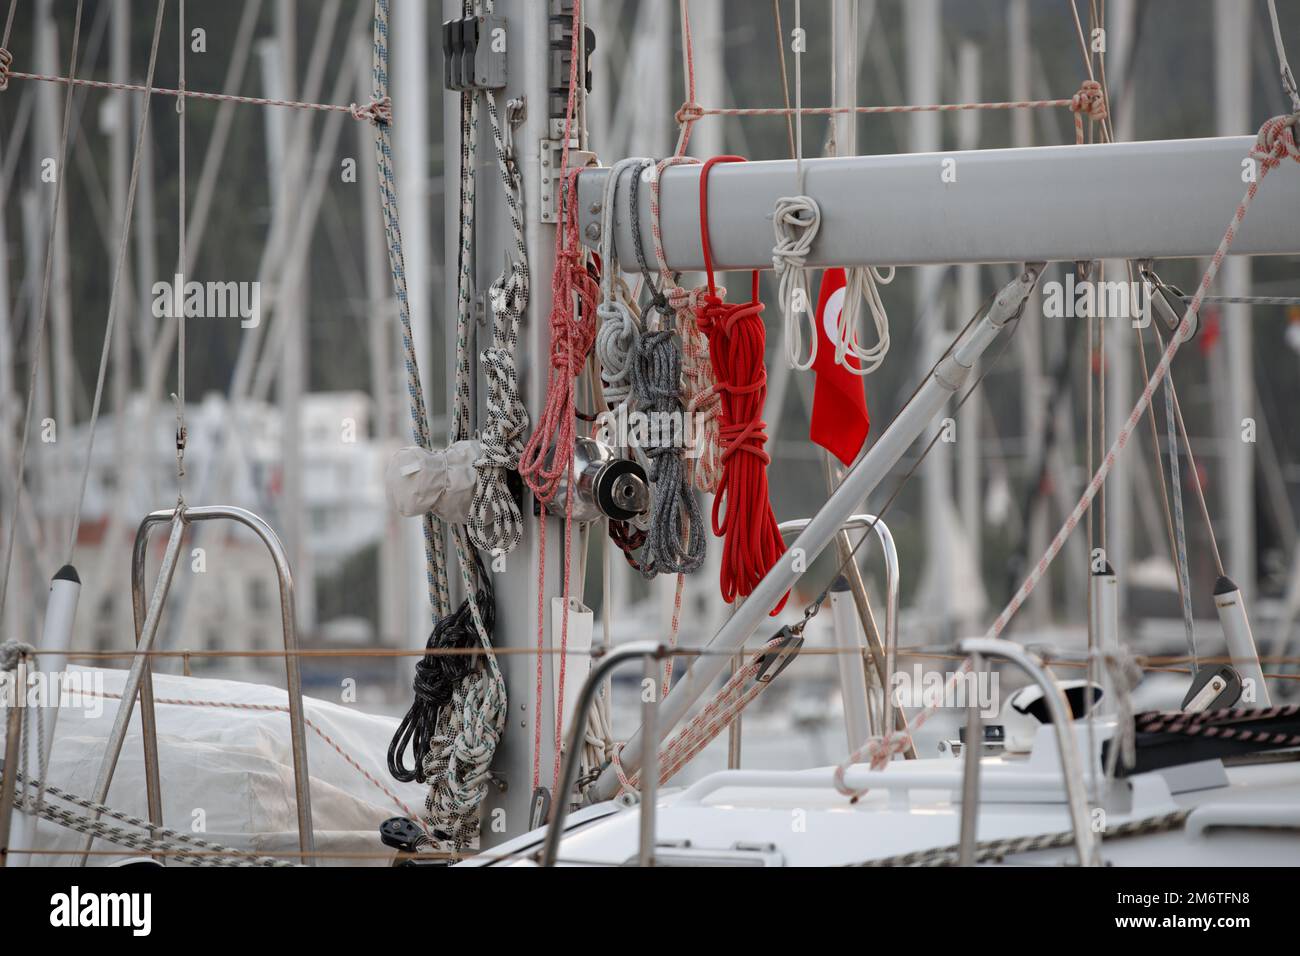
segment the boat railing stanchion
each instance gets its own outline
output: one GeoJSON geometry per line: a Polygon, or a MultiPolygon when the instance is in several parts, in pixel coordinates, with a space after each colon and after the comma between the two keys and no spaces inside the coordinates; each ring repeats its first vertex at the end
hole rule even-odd
{"type": "Polygon", "coordinates": [[[12,824],[17,789],[19,785],[18,778],[27,693],[28,657],[24,650],[18,654],[12,674],[12,698],[6,716],[6,734],[3,773],[0,777],[0,786],[4,787],[0,793],[0,840],[4,841],[0,849],[0,867],[7,867],[11,850],[12,824]]]}
{"type": "MultiPolygon", "coordinates": [[[[974,866],[980,794],[980,768],[983,749],[983,725],[980,707],[980,695],[972,690],[968,703],[966,737],[962,750],[964,769],[962,780],[962,802],[961,811],[958,866],[974,866]]],[[[976,677],[976,688],[985,663],[979,652],[971,653],[971,672],[976,677]]]]}
{"type": "MultiPolygon", "coordinates": [[[[727,727],[727,769],[741,769],[743,750],[743,713],[737,713],[727,727]]],[[[730,664],[729,678],[733,677],[744,665],[744,655],[742,651],[733,657],[730,664]]],[[[744,597],[737,597],[736,602],[733,606],[730,613],[734,614],[744,601],[744,597]]]]}
{"type": "MultiPolygon", "coordinates": [[[[552,809],[539,862],[543,867],[555,866],[573,789],[576,784],[580,765],[588,713],[602,684],[615,668],[630,660],[640,658],[648,661],[646,675],[654,671],[655,691],[652,705],[643,708],[643,719],[654,721],[657,717],[659,690],[659,663],[672,653],[666,646],[657,642],[641,641],[606,650],[598,657],[593,653],[593,665],[582,686],[572,715],[563,762],[559,787],[552,801],[552,809]]],[[[642,841],[638,851],[639,861],[653,854],[653,804],[657,781],[658,763],[657,752],[653,754],[653,765],[642,772],[642,841]],[[645,808],[648,800],[651,805],[649,823],[651,831],[647,847],[645,808]],[[652,781],[647,787],[646,780],[652,781]]],[[[657,748],[657,735],[652,733],[643,737],[643,747],[657,748]]]]}
{"type": "MultiPolygon", "coordinates": [[[[128,675],[97,781],[94,800],[105,802],[136,697],[140,697],[150,822],[161,827],[162,814],[156,719],[149,657],[155,641],[160,617],[178,560],[184,525],[203,520],[231,520],[250,528],[265,545],[275,565],[279,585],[286,668],[286,684],[300,849],[306,865],[314,865],[315,846],[310,803],[310,779],[307,761],[300,664],[297,653],[296,618],[292,572],[284,548],[274,530],[260,517],[246,509],[230,506],[179,507],[174,511],[155,511],[144,518],[137,532],[132,559],[132,596],[137,635],[137,653],[128,675]],[[144,605],[144,578],[149,534],[153,525],[170,520],[173,527],[148,609],[144,605]]],[[[90,850],[94,836],[87,839],[85,850],[90,850]]]]}
{"type": "MultiPolygon", "coordinates": [[[[896,711],[892,706],[892,681],[896,657],[899,610],[900,576],[897,548],[891,532],[886,523],[877,516],[869,514],[856,514],[843,521],[840,533],[862,529],[871,529],[879,538],[885,562],[886,609],[883,647],[873,649],[871,655],[875,671],[882,690],[882,727],[891,727],[903,733],[908,732],[906,715],[900,707],[896,711]]],[[[779,529],[783,537],[804,531],[811,519],[793,519],[780,523],[779,529]]],[[[915,745],[908,736],[905,755],[909,759],[916,759],[915,745]]],[[[845,704],[846,722],[850,718],[847,699],[845,704]]],[[[863,681],[865,690],[865,672],[856,679],[863,681]]],[[[848,731],[851,737],[855,731],[850,727],[848,731]]],[[[859,621],[865,631],[865,622],[859,621]]]]}
{"type": "MultiPolygon", "coordinates": [[[[153,649],[164,604],[171,585],[179,555],[185,522],[185,511],[183,505],[179,505],[168,515],[171,528],[158,575],[138,639],[136,652],[125,679],[118,708],[105,747],[91,797],[96,804],[106,803],[113,776],[129,726],[134,704],[141,691],[145,671],[150,653],[153,649]]],[[[94,841],[94,833],[86,836],[78,865],[85,866],[94,841]]],[[[98,820],[98,812],[92,811],[93,818],[98,820]]]]}
{"type": "Polygon", "coordinates": [[[644,682],[642,688],[642,720],[644,726],[651,728],[651,732],[643,737],[639,831],[638,865],[644,867],[654,866],[655,832],[655,816],[659,769],[657,736],[654,732],[659,699],[662,669],[659,657],[654,654],[646,654],[644,658],[644,682]]]}
{"type": "MultiPolygon", "coordinates": [[[[141,683],[140,706],[148,816],[151,823],[158,827],[162,826],[162,807],[155,702],[152,678],[152,662],[146,654],[144,661],[141,683]]],[[[148,542],[153,525],[169,521],[173,515],[172,511],[162,510],[150,513],[141,521],[133,546],[131,576],[133,618],[137,651],[139,649],[147,615],[145,603],[145,580],[148,542]]]]}
{"type": "MultiPolygon", "coordinates": [[[[1035,656],[1014,642],[991,638],[968,638],[959,642],[960,651],[979,660],[991,658],[1002,659],[1016,665],[1041,688],[1056,736],[1067,805],[1080,866],[1099,866],[1096,839],[1089,822],[1088,805],[1080,757],[1072,726],[1072,710],[1061,689],[1035,656]]],[[[963,818],[967,811],[967,804],[963,801],[963,818]]],[[[980,743],[967,740],[966,746],[980,743]]]]}

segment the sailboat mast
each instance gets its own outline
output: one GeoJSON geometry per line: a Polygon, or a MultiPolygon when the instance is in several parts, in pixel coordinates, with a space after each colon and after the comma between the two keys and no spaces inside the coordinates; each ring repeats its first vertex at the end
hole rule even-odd
{"type": "MultiPolygon", "coordinates": [[[[554,117],[552,91],[567,87],[572,0],[496,0],[494,15],[506,20],[507,84],[495,94],[522,186],[522,208],[532,294],[520,323],[517,359],[520,395],[534,424],[544,406],[550,350],[550,280],[554,264],[554,225],[543,221],[543,194],[550,189],[550,206],[554,206],[554,186],[542,183],[558,174],[554,164],[564,125],[563,116],[554,117]]],[[[517,653],[538,648],[538,601],[546,599],[542,643],[550,649],[550,596],[558,595],[564,537],[562,518],[548,517],[545,586],[539,580],[539,522],[534,516],[530,494],[524,496],[522,539],[508,555],[484,555],[496,594],[495,646],[504,652],[497,657],[508,691],[508,721],[491,767],[496,785],[489,787],[482,809],[481,845],[488,848],[531,828],[535,740],[541,785],[550,788],[555,755],[554,654],[517,653]],[[539,657],[543,689],[540,709],[537,700],[539,657]]],[[[514,250],[506,195],[497,165],[490,124],[480,103],[475,180],[473,281],[475,312],[488,319],[487,291],[514,250]]],[[[449,397],[454,384],[460,223],[461,94],[443,93],[444,215],[446,223],[444,313],[449,397]]],[[[572,596],[582,597],[581,535],[575,527],[572,596]]],[[[487,342],[489,326],[471,322],[471,348],[475,356],[487,342]]],[[[463,16],[461,0],[443,0],[443,21],[463,16]]],[[[573,141],[584,142],[581,108],[573,129],[573,141]]],[[[569,670],[585,669],[589,660],[570,656],[569,670]]],[[[471,412],[476,425],[483,415],[480,402],[471,412]]],[[[482,393],[481,383],[473,383],[472,392],[482,393]]]]}

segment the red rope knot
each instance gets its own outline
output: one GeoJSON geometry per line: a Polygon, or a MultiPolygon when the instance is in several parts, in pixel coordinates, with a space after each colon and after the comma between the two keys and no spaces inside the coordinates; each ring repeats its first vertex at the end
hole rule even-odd
{"type": "Polygon", "coordinates": [[[700,119],[705,115],[702,107],[697,103],[693,101],[687,101],[679,108],[675,114],[675,120],[679,126],[692,124],[700,119]]]}
{"type": "Polygon", "coordinates": [[[373,98],[364,105],[355,103],[350,105],[349,110],[352,117],[357,121],[370,122],[376,125],[390,125],[392,121],[391,97],[385,96],[377,100],[373,98]]]}
{"type": "Polygon", "coordinates": [[[666,296],[669,307],[678,313],[688,310],[692,310],[696,307],[695,294],[691,291],[679,286],[671,286],[666,291],[666,296]]]}
{"type": "Polygon", "coordinates": [[[1287,157],[1300,161],[1300,149],[1297,145],[1297,129],[1300,125],[1300,113],[1273,117],[1263,124],[1258,134],[1257,141],[1250,154],[1252,158],[1270,170],[1287,157]]]}
{"type": "Polygon", "coordinates": [[[594,328],[591,322],[572,318],[569,334],[552,335],[552,368],[565,372],[570,378],[576,378],[582,371],[588,354],[591,350],[594,340],[594,328]]]}
{"type": "Polygon", "coordinates": [[[7,90],[9,82],[10,74],[13,58],[11,52],[5,48],[0,48],[0,92],[7,90]]]}
{"type": "Polygon", "coordinates": [[[1106,104],[1101,85],[1097,80],[1088,80],[1083,82],[1078,92],[1072,97],[1070,109],[1077,114],[1085,114],[1094,121],[1101,122],[1107,118],[1106,104]]]}

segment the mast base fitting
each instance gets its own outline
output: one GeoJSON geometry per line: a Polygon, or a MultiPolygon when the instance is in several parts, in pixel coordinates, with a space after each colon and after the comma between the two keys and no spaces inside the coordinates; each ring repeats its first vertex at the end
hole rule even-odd
{"type": "MultiPolygon", "coordinates": [[[[645,470],[638,462],[618,457],[610,446],[591,438],[577,438],[575,444],[572,471],[562,478],[554,499],[547,507],[548,513],[556,515],[570,514],[574,521],[588,522],[604,518],[619,521],[630,521],[647,512],[650,505],[650,490],[645,470]],[[574,477],[576,490],[570,513],[567,499],[570,475],[574,477]]],[[[534,513],[539,514],[541,508],[534,502],[534,513]]]]}

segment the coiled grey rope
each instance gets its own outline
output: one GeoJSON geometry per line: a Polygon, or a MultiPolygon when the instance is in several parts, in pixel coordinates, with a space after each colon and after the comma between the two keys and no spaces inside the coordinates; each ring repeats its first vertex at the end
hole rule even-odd
{"type": "Polygon", "coordinates": [[[31,657],[36,651],[30,644],[11,639],[0,642],[0,672],[9,672],[15,669],[20,658],[24,656],[31,657]]]}
{"type": "Polygon", "coordinates": [[[629,198],[635,255],[652,297],[652,308],[659,316],[651,319],[650,330],[640,337],[631,366],[631,386],[636,405],[649,416],[648,442],[644,450],[649,462],[649,477],[652,484],[652,509],[640,570],[647,579],[661,573],[692,573],[704,563],[706,543],[703,518],[684,463],[686,425],[682,391],[682,360],[679,337],[669,321],[676,314],[654,282],[640,236],[638,175],[634,176],[629,198]]]}
{"type": "Polygon", "coordinates": [[[649,476],[652,486],[652,512],[643,553],[642,574],[650,578],[659,573],[691,573],[702,565],[705,555],[703,520],[697,499],[691,491],[683,461],[685,425],[680,394],[681,356],[673,329],[662,329],[642,335],[632,366],[632,386],[636,404],[649,415],[650,422],[644,451],[650,463],[649,476]]]}
{"type": "Polygon", "coordinates": [[[633,354],[640,340],[641,332],[639,324],[625,303],[617,301],[603,301],[597,306],[598,325],[594,348],[601,370],[602,389],[605,401],[610,410],[614,411],[627,402],[632,395],[631,366],[633,354]]]}
{"type": "Polygon", "coordinates": [[[611,169],[606,183],[601,211],[601,301],[597,307],[598,322],[594,347],[600,367],[602,390],[607,405],[612,412],[626,403],[632,395],[631,380],[631,365],[641,333],[640,324],[627,304],[618,300],[615,293],[619,265],[613,237],[615,225],[615,206],[619,179],[626,170],[632,169],[633,189],[642,170],[654,161],[642,158],[628,158],[616,162],[611,169]]]}

